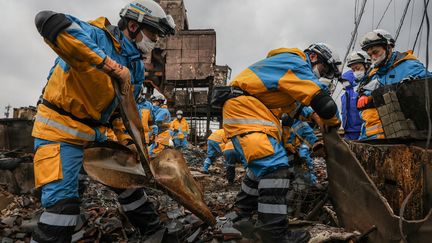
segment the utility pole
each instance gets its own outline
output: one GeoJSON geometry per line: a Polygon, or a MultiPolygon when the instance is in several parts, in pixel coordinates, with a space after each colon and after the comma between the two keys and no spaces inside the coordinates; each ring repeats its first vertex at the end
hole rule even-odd
{"type": "Polygon", "coordinates": [[[4,114],[6,118],[9,118],[9,113],[10,115],[9,111],[11,107],[11,106],[9,103],[6,107],[5,105],[5,110],[6,110],[4,114]]]}

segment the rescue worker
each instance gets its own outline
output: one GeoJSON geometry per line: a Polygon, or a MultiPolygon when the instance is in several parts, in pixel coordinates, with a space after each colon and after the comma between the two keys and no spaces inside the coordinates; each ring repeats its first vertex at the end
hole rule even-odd
{"type": "MultiPolygon", "coordinates": [[[[135,95],[139,94],[139,88],[144,80],[144,66],[141,55],[151,50],[158,38],[174,32],[174,23],[158,4],[150,0],[136,0],[125,6],[120,13],[119,27],[113,26],[104,16],[89,22],[82,21],[70,15],[48,11],[40,11],[35,18],[36,27],[46,42],[59,56],[49,74],[36,115],[32,134],[35,138],[34,170],[36,187],[41,188],[41,202],[45,210],[41,215],[37,227],[33,233],[31,242],[70,242],[73,231],[78,221],[80,210],[80,201],[78,191],[78,175],[82,165],[83,155],[83,143],[106,140],[107,126],[112,126],[118,141],[132,149],[134,145],[129,135],[124,132],[121,119],[111,116],[118,105],[112,81],[119,82],[122,94],[134,91],[135,95]]],[[[126,190],[118,190],[118,200],[131,223],[139,229],[143,235],[152,233],[161,227],[158,215],[143,189],[130,189],[126,190]]]]}
{"type": "Polygon", "coordinates": [[[351,70],[353,73],[355,81],[358,84],[366,77],[371,67],[371,60],[369,56],[366,52],[362,51],[352,51],[347,57],[347,65],[351,70]]]}
{"type": "Polygon", "coordinates": [[[150,136],[151,129],[150,129],[155,119],[152,103],[145,99],[145,98],[144,94],[141,94],[141,96],[137,102],[137,106],[140,116],[144,130],[144,134],[146,142],[147,143],[153,142],[149,139],[153,136],[150,136]]]}
{"type": "Polygon", "coordinates": [[[208,137],[207,142],[207,157],[204,162],[202,170],[203,173],[209,173],[209,168],[212,163],[216,160],[216,158],[223,155],[222,151],[224,150],[225,145],[227,142],[227,140],[224,129],[219,129],[214,132],[208,137]]]}
{"type": "Polygon", "coordinates": [[[310,105],[317,114],[321,117],[324,124],[323,129],[327,130],[331,127],[339,127],[340,123],[337,117],[337,106],[328,93],[325,86],[318,81],[319,77],[339,78],[341,70],[341,63],[337,54],[328,44],[318,43],[308,47],[304,52],[296,48],[281,48],[270,51],[265,59],[259,61],[243,71],[229,83],[236,91],[223,105],[223,125],[227,137],[231,139],[236,150],[241,156],[248,169],[235,203],[240,217],[247,221],[253,211],[258,210],[258,220],[256,226],[263,242],[306,242],[310,236],[305,232],[293,233],[288,229],[287,214],[287,196],[289,185],[289,159],[281,142],[282,130],[279,120],[269,109],[283,108],[288,113],[296,107],[296,100],[306,107],[310,105]]]}
{"type": "Polygon", "coordinates": [[[234,146],[231,140],[227,140],[229,141],[225,144],[223,151],[224,161],[224,165],[226,172],[226,177],[229,185],[233,185],[235,180],[235,170],[236,164],[240,164],[242,163],[241,158],[239,153],[235,151],[234,146]]]}
{"type": "Polygon", "coordinates": [[[155,141],[150,147],[149,153],[151,157],[154,157],[161,152],[166,148],[170,146],[171,141],[170,128],[171,117],[169,109],[160,107],[164,104],[165,100],[164,95],[155,95],[151,97],[155,119],[154,121],[155,125],[153,129],[152,133],[156,136],[155,141]]]}
{"type": "Polygon", "coordinates": [[[362,122],[359,114],[359,110],[357,108],[357,101],[358,93],[354,90],[357,85],[353,71],[349,70],[343,74],[341,79],[344,91],[344,93],[341,97],[341,106],[342,126],[344,130],[344,138],[347,140],[357,140],[360,135],[360,131],[362,122]]]}
{"type": "Polygon", "coordinates": [[[287,150],[288,155],[297,155],[299,160],[305,162],[309,172],[304,173],[304,178],[306,178],[311,184],[316,185],[318,181],[315,173],[313,160],[311,156],[312,149],[317,146],[318,140],[313,130],[307,122],[292,118],[288,115],[284,115],[282,118],[283,136],[283,141],[284,145],[287,150]]]}
{"type": "Polygon", "coordinates": [[[187,121],[183,116],[183,111],[179,110],[176,113],[176,118],[172,121],[171,125],[172,135],[174,146],[176,148],[187,148],[187,139],[189,132],[189,125],[187,121]]]}
{"type": "Polygon", "coordinates": [[[381,29],[376,29],[364,35],[360,42],[361,48],[371,57],[372,69],[369,73],[367,79],[362,85],[357,103],[357,107],[361,112],[361,117],[363,121],[361,131],[360,140],[369,139],[381,139],[385,138],[383,128],[377,110],[373,104],[373,100],[371,95],[372,91],[379,87],[398,83],[407,78],[422,78],[430,75],[423,64],[413,55],[411,50],[404,52],[394,51],[395,41],[389,32],[381,29]]]}

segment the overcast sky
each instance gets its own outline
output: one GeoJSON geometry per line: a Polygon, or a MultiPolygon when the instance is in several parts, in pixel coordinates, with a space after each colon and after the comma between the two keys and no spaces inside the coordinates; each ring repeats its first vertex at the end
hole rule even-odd
{"type": "MultiPolygon", "coordinates": [[[[185,0],[188,16],[190,29],[215,29],[217,34],[217,64],[231,66],[234,76],[249,65],[265,57],[269,50],[281,47],[297,47],[304,50],[312,42],[326,42],[333,45],[343,58],[354,27],[354,14],[355,0],[197,0],[185,0]]],[[[9,104],[15,107],[35,105],[45,83],[47,75],[56,57],[53,51],[43,42],[34,25],[34,16],[39,10],[50,10],[71,14],[83,20],[90,20],[102,16],[108,17],[113,24],[117,23],[119,10],[129,1],[119,0],[75,0],[71,1],[61,0],[0,0],[0,83],[0,117],[3,117],[4,107],[9,104]]],[[[411,49],[420,23],[423,9],[423,0],[413,0],[409,9],[395,49],[403,51],[411,49]]],[[[358,31],[359,37],[376,27],[389,1],[385,0],[368,0],[364,15],[358,31]]],[[[379,27],[386,29],[394,35],[407,0],[394,0],[379,27]]],[[[421,39],[420,60],[425,61],[425,50],[426,36],[424,31],[421,39]]],[[[432,19],[432,6],[427,11],[432,19]]],[[[354,45],[358,49],[358,39],[354,45]]]]}

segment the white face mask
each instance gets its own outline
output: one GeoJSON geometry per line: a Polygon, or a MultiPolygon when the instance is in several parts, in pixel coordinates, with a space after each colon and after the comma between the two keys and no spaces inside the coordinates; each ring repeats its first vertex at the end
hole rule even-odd
{"type": "Polygon", "coordinates": [[[320,73],[317,65],[314,65],[313,68],[313,72],[317,78],[321,78],[321,74],[320,73]]]}
{"type": "Polygon", "coordinates": [[[365,72],[363,71],[356,71],[353,73],[356,80],[359,81],[363,79],[365,75],[365,72]]]}
{"type": "Polygon", "coordinates": [[[157,43],[151,40],[141,31],[140,34],[141,32],[142,37],[143,37],[141,41],[137,42],[135,42],[138,49],[142,51],[143,53],[147,53],[151,52],[151,51],[155,46],[156,44],[157,43]]]}
{"type": "Polygon", "coordinates": [[[382,55],[375,59],[370,60],[372,61],[372,66],[376,67],[380,65],[386,58],[386,54],[385,51],[382,55]]]}
{"type": "Polygon", "coordinates": [[[177,115],[177,117],[180,121],[182,119],[182,115],[177,115]]]}

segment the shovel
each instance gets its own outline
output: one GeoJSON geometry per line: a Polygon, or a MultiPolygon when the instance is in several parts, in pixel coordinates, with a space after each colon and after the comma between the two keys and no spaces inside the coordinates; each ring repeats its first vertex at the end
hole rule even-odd
{"type": "Polygon", "coordinates": [[[115,89],[117,98],[120,104],[120,110],[124,125],[135,143],[138,152],[139,160],[136,157],[126,146],[113,142],[108,142],[100,144],[94,143],[87,146],[84,151],[84,168],[90,177],[106,185],[117,188],[138,188],[146,186],[161,189],[203,220],[210,225],[214,225],[216,221],[204,201],[202,190],[193,178],[187,165],[181,153],[177,151],[169,150],[161,152],[154,160],[150,161],[145,143],[144,132],[135,101],[131,92],[124,94],[120,93],[119,81],[113,80],[113,85],[115,89]]]}

